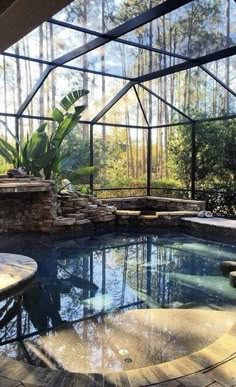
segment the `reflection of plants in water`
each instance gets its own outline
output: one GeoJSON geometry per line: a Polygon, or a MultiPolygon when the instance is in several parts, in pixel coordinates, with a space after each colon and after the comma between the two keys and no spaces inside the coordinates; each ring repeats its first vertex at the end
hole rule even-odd
{"type": "MultiPolygon", "coordinates": [[[[208,298],[195,287],[186,285],[186,275],[192,275],[194,280],[198,274],[205,280],[204,276],[217,276],[218,268],[214,260],[209,245],[201,241],[197,242],[188,237],[183,237],[179,239],[163,238],[153,238],[146,235],[127,237],[129,236],[120,236],[112,241],[113,235],[106,237],[95,237],[83,242],[73,241],[63,243],[61,248],[55,244],[41,249],[40,254],[38,275],[29,287],[17,297],[10,297],[0,304],[0,342],[22,335],[29,334],[37,330],[43,331],[52,326],[56,327],[64,323],[64,320],[72,321],[100,311],[114,309],[131,304],[140,300],[144,301],[143,307],[177,307],[194,300],[202,304],[209,303],[208,298]],[[83,301],[95,296],[96,288],[90,284],[95,283],[99,288],[97,295],[91,303],[83,301]],[[177,281],[175,274],[184,274],[184,281],[177,281]],[[192,241],[194,245],[194,254],[191,254],[190,249],[192,241]],[[107,302],[108,294],[111,301],[107,302]]],[[[224,252],[228,254],[235,254],[231,248],[220,249],[216,246],[214,251],[218,253],[218,263],[220,259],[219,250],[223,259],[224,252]]],[[[33,257],[34,249],[27,241],[26,245],[20,244],[26,256],[28,244],[33,257]]],[[[213,302],[223,302],[220,297],[213,302]]]]}
{"type": "MultiPolygon", "coordinates": [[[[0,330],[4,329],[4,333],[0,340],[0,342],[15,336],[20,337],[31,333],[33,327],[39,332],[45,332],[50,327],[56,327],[64,323],[63,319],[60,313],[61,307],[61,299],[63,295],[70,293],[73,288],[82,289],[87,291],[91,291],[95,294],[97,290],[97,286],[91,282],[67,272],[67,278],[59,278],[56,276],[42,282],[41,283],[35,280],[19,295],[5,300],[0,310],[0,316],[2,316],[0,323],[0,330]]],[[[73,306],[78,305],[78,297],[76,303],[74,298],[71,302],[73,306]]],[[[70,307],[67,301],[66,309],[70,307]]]]}

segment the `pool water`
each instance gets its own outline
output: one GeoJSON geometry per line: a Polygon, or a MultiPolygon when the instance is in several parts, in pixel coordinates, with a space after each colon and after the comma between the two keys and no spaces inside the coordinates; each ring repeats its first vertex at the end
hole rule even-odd
{"type": "Polygon", "coordinates": [[[143,355],[134,363],[130,353],[140,351],[139,332],[142,326],[145,342],[141,345],[148,351],[149,332],[155,335],[162,330],[161,350],[158,358],[154,348],[150,353],[148,364],[170,360],[175,357],[182,356],[207,344],[207,332],[214,331],[215,318],[200,330],[194,346],[181,343],[167,351],[167,341],[170,340],[171,309],[175,309],[176,324],[172,330],[172,339],[179,334],[176,330],[183,322],[183,309],[191,310],[191,314],[185,316],[185,324],[196,321],[199,315],[193,315],[194,311],[201,309],[205,313],[210,310],[221,312],[228,311],[229,320],[216,332],[216,338],[232,323],[236,310],[236,289],[230,287],[228,278],[223,277],[220,272],[220,262],[224,260],[236,260],[236,247],[228,245],[213,243],[181,234],[167,233],[159,235],[149,234],[109,234],[80,239],[75,238],[55,240],[45,237],[29,236],[18,236],[0,239],[0,251],[25,255],[34,258],[38,264],[38,272],[35,278],[23,289],[0,300],[0,355],[7,355],[35,364],[73,371],[110,370],[130,369],[147,365],[142,359],[143,355]],[[131,345],[124,336],[124,327],[132,340],[131,345]],[[158,314],[159,309],[166,309],[166,315],[158,314]],[[112,337],[117,339],[112,344],[112,337]]]}

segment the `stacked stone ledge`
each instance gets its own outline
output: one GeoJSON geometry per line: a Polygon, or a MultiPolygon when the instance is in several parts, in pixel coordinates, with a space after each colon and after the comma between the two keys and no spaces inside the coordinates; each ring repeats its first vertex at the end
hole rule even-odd
{"type": "Polygon", "coordinates": [[[72,231],[78,231],[82,229],[85,229],[94,224],[111,222],[115,222],[115,214],[116,208],[113,206],[109,206],[103,203],[98,199],[91,195],[83,195],[75,192],[70,194],[58,195],[57,201],[58,203],[58,214],[57,218],[53,221],[53,231],[60,231],[60,228],[68,228],[72,231]]]}
{"type": "Polygon", "coordinates": [[[94,228],[95,224],[114,222],[115,218],[114,213],[116,209],[112,206],[108,206],[104,204],[96,198],[90,195],[82,195],[76,192],[71,194],[61,195],[57,194],[54,181],[48,180],[42,180],[38,178],[29,178],[19,179],[15,178],[9,179],[4,177],[0,179],[0,233],[9,232],[46,232],[44,233],[71,231],[83,231],[89,228],[94,228]]]}

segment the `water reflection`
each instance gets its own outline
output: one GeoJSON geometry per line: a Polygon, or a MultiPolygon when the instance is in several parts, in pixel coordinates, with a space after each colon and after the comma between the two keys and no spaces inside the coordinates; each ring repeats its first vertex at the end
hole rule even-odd
{"type": "MultiPolygon", "coordinates": [[[[68,328],[73,341],[83,337],[83,342],[96,335],[86,320],[97,324],[105,314],[115,315],[124,310],[152,308],[179,308],[236,309],[235,289],[230,288],[227,278],[221,277],[219,268],[221,260],[236,260],[235,247],[213,244],[182,235],[168,234],[163,236],[149,235],[109,235],[90,238],[54,241],[49,239],[17,238],[0,241],[1,251],[27,255],[37,259],[39,271],[32,282],[23,290],[0,301],[0,353],[32,361],[32,355],[29,357],[29,346],[31,353],[34,340],[45,340],[45,332],[57,332],[57,336],[64,337],[68,328]],[[76,324],[84,320],[79,329],[76,324]]],[[[43,360],[34,357],[34,363],[45,364],[43,360]]]]}

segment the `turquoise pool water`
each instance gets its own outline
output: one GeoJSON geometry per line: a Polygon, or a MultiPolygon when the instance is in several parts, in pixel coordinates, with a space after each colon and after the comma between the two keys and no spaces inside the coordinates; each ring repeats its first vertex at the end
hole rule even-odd
{"type": "Polygon", "coordinates": [[[62,326],[93,318],[98,318],[106,314],[112,315],[119,312],[137,309],[162,308],[168,309],[173,308],[224,310],[236,311],[236,289],[230,287],[228,279],[220,274],[220,262],[224,260],[236,260],[236,247],[228,245],[212,243],[185,235],[166,232],[160,235],[150,234],[137,235],[133,234],[109,234],[80,239],[70,238],[58,240],[35,236],[18,236],[6,238],[2,237],[0,241],[0,251],[25,255],[34,258],[38,263],[38,272],[35,278],[23,289],[0,300],[0,354],[26,359],[29,355],[24,345],[24,340],[33,340],[41,333],[49,332],[62,326]]]}

